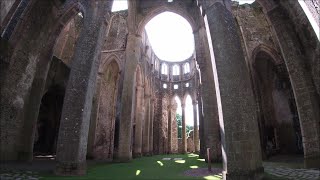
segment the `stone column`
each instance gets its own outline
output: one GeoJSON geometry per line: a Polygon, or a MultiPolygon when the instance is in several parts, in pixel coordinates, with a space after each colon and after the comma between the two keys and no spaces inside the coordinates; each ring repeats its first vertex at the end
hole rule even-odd
{"type": "Polygon", "coordinates": [[[215,89],[213,69],[211,61],[215,60],[211,58],[210,53],[207,34],[203,21],[203,25],[194,34],[196,46],[195,45],[196,51],[197,61],[199,65],[201,74],[201,82],[202,80],[201,88],[199,92],[201,95],[201,113],[199,117],[201,121],[199,121],[202,128],[200,128],[203,134],[201,137],[201,147],[200,156],[206,159],[206,148],[211,148],[211,161],[216,162],[221,162],[221,147],[220,143],[221,141],[219,133],[219,125],[218,108],[216,94],[216,89],[215,89]]]}
{"type": "Polygon", "coordinates": [[[150,114],[151,112],[150,119],[150,125],[149,129],[150,127],[149,143],[149,147],[150,155],[153,155],[153,126],[154,122],[153,124],[154,120],[154,99],[155,101],[154,97],[152,97],[150,103],[150,114]]]}
{"type": "Polygon", "coordinates": [[[142,149],[142,138],[144,122],[144,113],[145,109],[143,104],[144,94],[144,88],[140,85],[139,84],[136,88],[136,105],[135,110],[136,108],[135,115],[135,124],[136,122],[135,129],[135,136],[133,153],[133,157],[141,157],[142,149]]]}
{"type": "Polygon", "coordinates": [[[301,51],[302,47],[300,43],[291,21],[286,15],[285,10],[280,7],[282,6],[277,6],[267,13],[268,18],[276,34],[280,47],[282,55],[286,64],[289,75],[294,93],[300,122],[304,150],[305,166],[308,167],[319,167],[320,161],[320,126],[319,122],[320,116],[319,98],[317,96],[316,88],[313,82],[311,73],[305,66],[307,60],[301,51]]]}
{"type": "Polygon", "coordinates": [[[250,179],[261,179],[263,173],[259,134],[255,103],[251,85],[250,78],[243,53],[238,34],[238,28],[231,12],[231,0],[203,0],[202,4],[204,8],[206,29],[208,30],[208,37],[212,62],[217,98],[220,128],[222,145],[223,167],[223,179],[230,179],[245,180],[250,179]]]}
{"type": "Polygon", "coordinates": [[[182,153],[187,153],[187,142],[186,131],[186,127],[185,112],[185,102],[183,102],[181,103],[182,113],[182,133],[181,131],[182,139],[182,153]]]}
{"type": "Polygon", "coordinates": [[[33,157],[33,153],[34,143],[35,132],[37,129],[37,123],[41,101],[45,88],[48,71],[50,67],[51,64],[49,60],[45,60],[47,61],[40,61],[39,67],[43,67],[41,68],[37,68],[36,75],[33,81],[31,90],[27,102],[26,100],[27,105],[25,106],[24,113],[24,119],[23,124],[22,133],[20,136],[20,145],[18,150],[18,156],[19,160],[23,160],[32,161],[33,157]]]}
{"type": "MultiPolygon", "coordinates": [[[[199,109],[199,135],[200,147],[199,158],[205,158],[206,151],[204,132],[204,118],[203,120],[202,100],[201,96],[199,94],[198,98],[199,106],[198,105],[199,109]]],[[[201,86],[200,87],[201,89],[201,86]]]]}
{"type": "MultiPolygon", "coordinates": [[[[63,27],[62,25],[64,22],[59,19],[60,16],[51,11],[53,7],[53,3],[49,3],[46,1],[37,1],[28,7],[28,11],[23,18],[23,20],[19,18],[15,19],[15,23],[10,23],[18,33],[7,36],[5,33],[1,40],[1,44],[0,77],[0,160],[3,161],[23,159],[32,159],[33,138],[36,127],[35,123],[37,118],[41,100],[41,95],[45,85],[46,75],[49,68],[55,42],[63,27]],[[42,17],[35,21],[33,17],[42,17]],[[4,40],[10,37],[10,41],[4,40]],[[29,97],[36,95],[32,99],[29,97]]],[[[22,11],[27,6],[27,2],[21,2],[23,5],[22,11]]],[[[23,12],[16,12],[15,15],[21,14],[23,12]]],[[[12,34],[12,29],[6,29],[12,34]]],[[[1,6],[5,2],[1,0],[1,6]]]]}
{"type": "Polygon", "coordinates": [[[96,91],[93,98],[91,115],[90,120],[89,132],[88,137],[87,152],[87,156],[92,158],[93,156],[94,145],[95,139],[96,128],[99,110],[101,86],[101,80],[100,73],[97,77],[96,91]]]}
{"type": "Polygon", "coordinates": [[[172,111],[171,98],[168,100],[170,100],[169,103],[170,103],[167,108],[168,110],[168,153],[171,154],[172,152],[172,111]]]}
{"type": "Polygon", "coordinates": [[[124,76],[123,84],[124,84],[122,91],[122,98],[121,96],[122,107],[120,116],[119,143],[119,149],[118,154],[115,160],[117,161],[124,162],[130,161],[132,158],[132,149],[131,145],[132,129],[132,124],[134,116],[133,112],[134,104],[133,98],[135,87],[135,83],[133,77],[135,77],[135,73],[139,58],[140,58],[140,51],[141,37],[134,34],[129,34],[128,37],[126,51],[126,56],[124,76]]]}
{"type": "Polygon", "coordinates": [[[199,136],[198,127],[198,123],[197,114],[198,116],[197,107],[197,101],[193,101],[193,107],[194,123],[194,132],[193,130],[194,149],[195,153],[199,153],[199,136]]]}
{"type": "Polygon", "coordinates": [[[89,8],[86,9],[86,16],[84,16],[84,25],[75,48],[75,52],[73,57],[72,66],[66,91],[62,113],[58,138],[56,159],[57,163],[55,173],[59,175],[82,175],[86,173],[86,162],[87,144],[93,95],[95,91],[95,86],[99,63],[99,55],[101,51],[101,45],[104,40],[106,30],[105,15],[107,11],[105,8],[105,3],[98,3],[89,8]]]}
{"type": "Polygon", "coordinates": [[[149,155],[150,147],[150,143],[149,145],[150,137],[149,139],[150,133],[150,114],[151,116],[150,109],[150,97],[152,97],[148,94],[146,94],[145,97],[145,106],[146,110],[145,113],[145,117],[144,119],[145,121],[143,133],[143,142],[142,147],[143,155],[149,155]]]}

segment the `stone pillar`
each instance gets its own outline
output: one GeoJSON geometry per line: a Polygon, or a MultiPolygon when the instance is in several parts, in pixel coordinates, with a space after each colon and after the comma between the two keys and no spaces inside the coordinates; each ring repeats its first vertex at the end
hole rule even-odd
{"type": "MultiPolygon", "coordinates": [[[[202,106],[202,99],[200,95],[198,97],[199,107],[198,105],[199,109],[199,135],[200,147],[199,158],[205,158],[206,156],[205,157],[206,151],[205,141],[204,132],[204,123],[202,106]]],[[[200,87],[201,89],[201,86],[200,87]]]]}
{"type": "Polygon", "coordinates": [[[185,102],[183,102],[181,103],[182,113],[182,133],[181,131],[182,139],[182,153],[187,153],[187,142],[186,131],[186,127],[185,112],[185,102]]]}
{"type": "Polygon", "coordinates": [[[133,153],[133,157],[141,157],[142,151],[142,140],[144,121],[144,112],[145,110],[143,101],[144,97],[144,88],[140,85],[139,84],[136,88],[136,105],[135,110],[136,108],[135,115],[135,124],[136,122],[135,129],[135,136],[133,153]]]}
{"type": "Polygon", "coordinates": [[[140,56],[140,51],[141,37],[134,34],[129,34],[127,39],[126,56],[125,66],[124,77],[121,103],[122,101],[122,107],[120,117],[119,141],[119,149],[118,154],[115,161],[126,162],[132,160],[132,149],[131,145],[132,129],[132,124],[134,116],[133,112],[134,104],[134,96],[133,98],[135,87],[135,83],[132,77],[135,77],[135,73],[136,69],[140,56]]]}
{"type": "MultiPolygon", "coordinates": [[[[31,161],[33,158],[33,154],[34,142],[35,132],[37,128],[37,123],[41,101],[45,87],[47,75],[51,64],[49,60],[44,60],[46,61],[40,61],[39,67],[43,67],[41,68],[37,68],[36,75],[33,81],[31,90],[27,101],[26,102],[27,104],[24,109],[24,119],[23,124],[22,133],[20,137],[20,145],[18,149],[18,159],[21,160],[31,161]]],[[[43,56],[41,59],[44,58],[43,56]]]]}
{"type": "MultiPolygon", "coordinates": [[[[16,19],[14,25],[19,32],[11,35],[8,43],[5,37],[1,38],[1,43],[0,78],[0,152],[0,161],[24,159],[30,160],[32,155],[34,130],[36,120],[32,119],[37,117],[40,105],[42,91],[44,88],[46,77],[53,51],[54,43],[63,27],[59,22],[58,15],[54,15],[54,11],[49,11],[53,8],[53,4],[45,1],[37,1],[28,7],[28,12],[26,12],[23,19],[16,19]],[[31,17],[41,17],[36,21],[31,17]],[[33,95],[37,95],[33,99],[29,98],[33,95]],[[16,26],[17,21],[19,25],[16,26]]],[[[23,10],[27,4],[23,3],[24,5],[23,10]]]]}
{"type": "Polygon", "coordinates": [[[90,159],[91,158],[93,157],[94,146],[95,138],[96,127],[97,123],[100,100],[101,84],[101,80],[100,73],[97,78],[96,91],[93,98],[91,115],[90,120],[89,133],[88,138],[87,151],[87,155],[90,159]]]}
{"type": "Polygon", "coordinates": [[[195,153],[199,153],[199,148],[200,150],[199,143],[199,136],[198,127],[198,123],[197,114],[198,116],[197,107],[197,101],[193,101],[193,107],[194,123],[194,129],[193,133],[194,149],[195,153]]]}
{"type": "Polygon", "coordinates": [[[171,153],[178,153],[178,130],[176,117],[177,107],[177,103],[174,101],[171,107],[172,107],[172,111],[171,120],[172,118],[171,123],[172,121],[171,130],[171,153]]]}
{"type": "Polygon", "coordinates": [[[171,154],[172,152],[172,111],[171,98],[168,99],[170,99],[168,107],[167,106],[168,112],[168,153],[171,154]]]}
{"type": "Polygon", "coordinates": [[[263,172],[258,125],[254,98],[251,86],[250,78],[243,53],[238,34],[238,28],[231,12],[231,0],[203,0],[202,2],[204,7],[206,28],[208,31],[208,39],[209,43],[216,89],[220,128],[222,145],[223,167],[223,179],[230,179],[245,180],[252,179],[261,179],[263,172]]]}
{"type": "Polygon", "coordinates": [[[149,147],[150,149],[149,148],[150,155],[153,155],[153,132],[154,116],[154,99],[155,101],[154,97],[152,97],[150,103],[150,125],[149,129],[150,127],[149,143],[149,147]]]}
{"type": "Polygon", "coordinates": [[[86,158],[89,126],[93,95],[95,91],[95,86],[99,63],[99,55],[101,51],[101,45],[104,40],[106,30],[105,17],[106,12],[105,3],[98,3],[89,8],[86,9],[86,16],[84,16],[84,25],[75,48],[75,52],[73,57],[72,66],[66,91],[64,101],[60,125],[57,147],[57,152],[56,157],[57,165],[55,171],[56,175],[82,175],[86,173],[86,158]]]}
{"type": "Polygon", "coordinates": [[[311,73],[305,66],[307,60],[301,51],[302,48],[297,35],[291,22],[286,13],[282,13],[285,11],[281,6],[277,6],[267,13],[268,18],[276,34],[280,47],[282,55],[286,64],[289,75],[294,93],[300,122],[304,150],[305,166],[308,167],[319,167],[320,161],[320,126],[319,122],[320,116],[319,98],[317,96],[316,88],[313,82],[311,73]]]}
{"type": "Polygon", "coordinates": [[[218,108],[216,94],[216,89],[215,89],[213,69],[211,61],[215,59],[211,59],[209,47],[207,33],[203,24],[194,34],[196,46],[195,45],[196,50],[197,60],[201,71],[201,82],[202,80],[201,88],[199,92],[202,99],[201,113],[199,117],[201,121],[199,121],[202,128],[200,128],[203,134],[201,137],[201,146],[200,157],[205,158],[207,154],[205,149],[210,148],[211,150],[211,161],[216,162],[221,162],[221,141],[219,133],[219,125],[218,108]]]}
{"type": "Polygon", "coordinates": [[[150,143],[149,145],[150,137],[149,139],[150,133],[150,114],[151,116],[150,109],[150,97],[152,97],[148,94],[146,94],[145,97],[145,111],[146,109],[145,113],[145,117],[144,119],[145,121],[143,133],[143,142],[142,147],[143,155],[149,155],[150,147],[150,143]]]}

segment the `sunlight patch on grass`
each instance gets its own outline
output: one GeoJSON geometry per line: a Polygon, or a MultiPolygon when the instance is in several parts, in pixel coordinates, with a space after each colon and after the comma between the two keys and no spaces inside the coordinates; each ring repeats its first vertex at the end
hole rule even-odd
{"type": "Polygon", "coordinates": [[[196,160],[204,162],[206,160],[204,159],[198,159],[196,160]]]}
{"type": "Polygon", "coordinates": [[[178,160],[174,161],[177,163],[181,163],[182,164],[186,162],[185,160],[178,160]]]}
{"type": "Polygon", "coordinates": [[[160,161],[157,161],[157,163],[161,166],[165,165],[160,161]]]}
{"type": "Polygon", "coordinates": [[[141,172],[141,170],[137,170],[136,172],[136,176],[138,176],[141,172]]]}
{"type": "Polygon", "coordinates": [[[207,176],[204,176],[204,179],[211,180],[219,180],[223,177],[222,176],[216,175],[211,175],[207,176]]]}
{"type": "Polygon", "coordinates": [[[199,155],[191,153],[192,154],[188,154],[188,157],[198,157],[199,155]]]}
{"type": "Polygon", "coordinates": [[[191,170],[192,169],[200,168],[198,166],[190,166],[191,170]]]}

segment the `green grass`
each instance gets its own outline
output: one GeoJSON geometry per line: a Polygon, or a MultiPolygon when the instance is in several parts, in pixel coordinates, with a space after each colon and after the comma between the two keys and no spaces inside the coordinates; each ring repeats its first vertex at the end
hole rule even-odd
{"type": "MultiPolygon", "coordinates": [[[[207,165],[204,161],[204,159],[198,159],[198,155],[192,154],[185,155],[160,155],[149,157],[144,157],[136,159],[129,163],[112,163],[95,165],[88,168],[88,172],[86,176],[76,177],[58,177],[51,174],[42,175],[43,178],[52,180],[57,179],[110,179],[114,180],[137,179],[219,179],[222,177],[218,175],[216,176],[198,177],[198,178],[186,176],[182,175],[184,171],[194,168],[206,167],[207,165]],[[174,160],[165,161],[161,158],[183,158],[183,160],[174,161],[174,160]]],[[[220,167],[221,169],[222,164],[213,164],[213,167],[220,167]]]]}

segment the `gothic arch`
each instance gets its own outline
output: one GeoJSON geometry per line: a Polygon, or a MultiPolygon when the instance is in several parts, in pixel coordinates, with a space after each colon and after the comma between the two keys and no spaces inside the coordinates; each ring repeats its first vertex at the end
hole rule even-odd
{"type": "Polygon", "coordinates": [[[256,60],[258,58],[256,58],[259,53],[263,52],[267,53],[270,57],[272,57],[273,62],[275,65],[279,65],[285,62],[283,60],[282,58],[278,52],[273,48],[269,46],[264,44],[261,44],[257,46],[252,52],[252,58],[253,66],[255,66],[256,60]]]}
{"type": "Polygon", "coordinates": [[[298,114],[290,80],[285,65],[280,56],[271,48],[266,48],[265,46],[261,46],[255,49],[255,53],[253,54],[254,72],[253,76],[256,93],[256,99],[259,107],[258,120],[260,132],[262,154],[263,154],[265,158],[270,156],[272,154],[281,152],[284,153],[297,153],[302,151],[302,147],[300,125],[298,117],[298,114]]]}
{"type": "Polygon", "coordinates": [[[96,159],[108,160],[112,160],[113,156],[114,144],[115,128],[116,108],[116,104],[118,92],[119,76],[120,68],[118,63],[114,57],[110,57],[110,58],[105,65],[103,73],[101,75],[99,84],[98,89],[99,87],[98,115],[96,119],[96,123],[94,125],[95,135],[93,146],[93,157],[96,159]]]}
{"type": "Polygon", "coordinates": [[[181,103],[185,105],[187,97],[190,96],[191,100],[194,98],[192,97],[190,92],[188,91],[184,93],[183,98],[181,102],[181,103]]]}
{"type": "Polygon", "coordinates": [[[196,22],[192,16],[183,8],[177,7],[179,6],[161,5],[159,8],[159,6],[149,11],[149,13],[142,18],[137,24],[137,30],[136,34],[141,35],[143,31],[145,26],[151,19],[160,14],[164,12],[170,12],[175,13],[181,16],[187,20],[191,26],[191,27],[194,32],[197,28],[198,27],[196,22]]]}
{"type": "MultiPolygon", "coordinates": [[[[14,29],[13,36],[9,38],[9,43],[15,48],[10,56],[9,65],[4,71],[4,82],[6,89],[1,90],[6,92],[6,96],[1,103],[4,107],[9,108],[8,114],[0,118],[7,124],[18,122],[16,126],[17,132],[13,135],[17,141],[8,143],[11,144],[7,149],[12,145],[12,147],[17,146],[13,144],[18,144],[19,149],[15,150],[11,149],[9,155],[2,158],[16,159],[19,155],[23,161],[32,159],[33,143],[33,139],[35,127],[33,126],[36,122],[41,100],[41,96],[44,89],[46,79],[52,56],[55,43],[65,25],[79,12],[85,13],[81,4],[73,1],[58,6],[60,13],[54,16],[51,14],[44,15],[45,9],[38,10],[44,7],[51,9],[56,4],[45,4],[49,2],[38,1],[30,1],[22,15],[28,18],[18,22],[14,29]],[[20,105],[15,107],[9,100],[4,99],[16,99],[11,97],[19,97],[20,101],[20,105]],[[33,20],[37,17],[38,21],[33,20]],[[21,152],[24,156],[20,156],[21,152]],[[23,78],[27,75],[28,78],[23,78]],[[27,26],[31,28],[24,28],[27,26]],[[43,44],[40,48],[38,47],[43,44]],[[32,107],[32,109],[27,109],[32,107]]],[[[1,154],[7,150],[1,148],[1,154]]],[[[5,132],[1,136],[7,133],[5,132]]]]}
{"type": "Polygon", "coordinates": [[[111,54],[105,58],[102,62],[103,62],[101,66],[99,68],[99,73],[104,73],[110,64],[113,63],[113,62],[117,64],[119,69],[119,72],[121,72],[121,63],[120,58],[115,54],[113,53],[111,54]]]}

